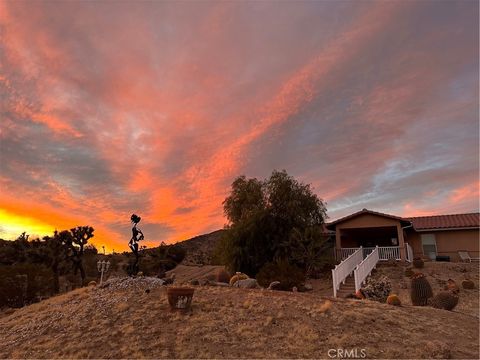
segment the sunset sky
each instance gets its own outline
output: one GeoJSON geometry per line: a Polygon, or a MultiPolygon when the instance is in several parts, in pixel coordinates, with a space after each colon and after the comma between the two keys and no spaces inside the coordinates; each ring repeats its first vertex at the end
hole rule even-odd
{"type": "Polygon", "coordinates": [[[41,235],[83,224],[95,227],[95,245],[125,251],[130,235],[130,215],[133,211],[143,217],[140,225],[150,247],[162,241],[173,242],[218,229],[226,223],[221,205],[235,176],[266,178],[275,169],[283,169],[303,182],[311,183],[316,193],[326,201],[330,220],[365,208],[405,216],[479,211],[479,67],[478,46],[479,6],[477,1],[431,1],[179,2],[84,2],[0,1],[0,88],[1,110],[0,149],[0,238],[14,239],[21,231],[41,235]]]}

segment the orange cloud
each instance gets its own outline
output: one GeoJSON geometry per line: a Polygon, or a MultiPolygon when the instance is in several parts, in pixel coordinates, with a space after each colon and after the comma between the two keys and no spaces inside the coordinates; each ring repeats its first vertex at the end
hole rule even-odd
{"type": "MultiPolygon", "coordinates": [[[[374,178],[391,159],[429,151],[416,136],[407,136],[404,130],[423,119],[419,109],[441,109],[440,113],[456,108],[448,117],[470,120],[468,101],[437,100],[433,105],[429,102],[445,83],[458,83],[457,72],[444,81],[444,74],[454,71],[453,61],[439,57],[436,43],[425,52],[433,24],[423,21],[414,29],[427,37],[422,44],[411,40],[409,14],[416,14],[417,3],[359,3],[347,9],[326,3],[283,4],[274,8],[236,4],[196,5],[193,10],[180,4],[120,4],[116,7],[44,3],[28,4],[0,2],[0,21],[6,35],[1,44],[6,53],[0,72],[0,97],[7,99],[1,133],[6,160],[2,166],[0,205],[9,220],[19,224],[65,228],[91,221],[98,230],[95,241],[124,250],[129,236],[129,216],[133,211],[141,215],[149,244],[177,241],[219,228],[225,223],[221,204],[235,175],[265,176],[275,167],[292,169],[292,174],[318,187],[320,196],[332,203],[352,203],[352,195],[363,201],[375,196],[398,205],[405,201],[404,212],[426,213],[438,203],[420,204],[411,201],[422,189],[408,197],[401,186],[391,186],[396,202],[380,193],[374,178]]],[[[476,189],[459,187],[449,198],[463,208],[476,189]]],[[[463,174],[452,182],[459,185],[468,175],[463,174]]],[[[442,173],[443,187],[452,173],[442,173]]],[[[461,134],[460,124],[452,134],[461,134]]],[[[457,60],[459,70],[467,66],[457,60]]]]}
{"type": "Polygon", "coordinates": [[[450,202],[457,204],[466,201],[477,200],[478,202],[479,197],[480,181],[475,181],[475,182],[459,188],[453,190],[449,198],[450,202]]]}

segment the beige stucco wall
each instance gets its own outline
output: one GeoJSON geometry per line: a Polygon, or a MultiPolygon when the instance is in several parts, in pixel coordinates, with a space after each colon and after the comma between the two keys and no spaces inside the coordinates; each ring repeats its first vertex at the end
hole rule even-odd
{"type": "Polygon", "coordinates": [[[362,214],[354,218],[349,219],[336,225],[336,229],[350,228],[373,227],[396,226],[400,226],[400,222],[397,220],[371,214],[362,214]]]}
{"type": "Polygon", "coordinates": [[[421,234],[435,234],[438,255],[443,255],[450,256],[451,261],[459,261],[461,260],[458,255],[458,251],[464,250],[469,252],[471,257],[480,257],[479,248],[479,229],[475,229],[471,230],[449,230],[425,232],[414,232],[410,230],[406,233],[405,242],[409,243],[412,247],[414,252],[414,256],[423,257],[423,251],[421,243],[421,234]]]}

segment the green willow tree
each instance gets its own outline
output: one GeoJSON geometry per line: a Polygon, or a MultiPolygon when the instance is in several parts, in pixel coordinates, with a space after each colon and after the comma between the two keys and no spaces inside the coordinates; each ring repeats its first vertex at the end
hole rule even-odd
{"type": "Polygon", "coordinates": [[[232,271],[241,271],[253,276],[268,262],[277,261],[282,259],[301,265],[304,269],[311,266],[311,261],[303,259],[301,254],[306,253],[301,249],[303,242],[299,240],[299,234],[307,234],[303,239],[322,241],[321,229],[326,217],[326,208],[324,202],[313,193],[310,185],[301,183],[283,171],[273,171],[270,177],[262,181],[254,178],[249,180],[244,176],[237,177],[232,184],[231,194],[223,201],[225,215],[229,221],[225,234],[217,249],[217,256],[232,271]],[[292,256],[294,248],[296,256],[292,256]]]}

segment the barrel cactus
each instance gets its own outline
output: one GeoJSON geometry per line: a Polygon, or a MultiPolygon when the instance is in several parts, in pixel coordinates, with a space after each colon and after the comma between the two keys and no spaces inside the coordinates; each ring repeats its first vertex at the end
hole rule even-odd
{"type": "Polygon", "coordinates": [[[399,306],[401,305],[401,302],[399,298],[396,294],[392,294],[387,297],[386,303],[390,305],[399,306]]]}
{"type": "Polygon", "coordinates": [[[228,284],[230,280],[230,276],[227,271],[223,268],[219,268],[216,272],[215,275],[216,279],[215,277],[216,282],[225,283],[227,283],[228,284]]]}
{"type": "Polygon", "coordinates": [[[413,266],[416,268],[423,268],[424,266],[424,261],[420,258],[414,258],[413,261],[413,266]]]}
{"type": "Polygon", "coordinates": [[[231,287],[232,286],[239,280],[244,280],[250,278],[247,275],[240,272],[238,272],[233,276],[231,278],[229,283],[231,287]]]}
{"type": "Polygon", "coordinates": [[[427,300],[433,296],[432,288],[430,284],[423,273],[417,273],[412,276],[411,285],[411,298],[413,306],[423,306],[427,305],[427,300]]]}
{"type": "Polygon", "coordinates": [[[466,279],[468,280],[463,280],[462,283],[462,287],[465,289],[473,289],[475,288],[475,284],[472,280],[466,279]]]}
{"type": "Polygon", "coordinates": [[[458,303],[459,299],[459,297],[450,291],[445,291],[439,293],[430,299],[428,300],[428,304],[433,307],[435,308],[447,310],[453,310],[458,303]]]}

